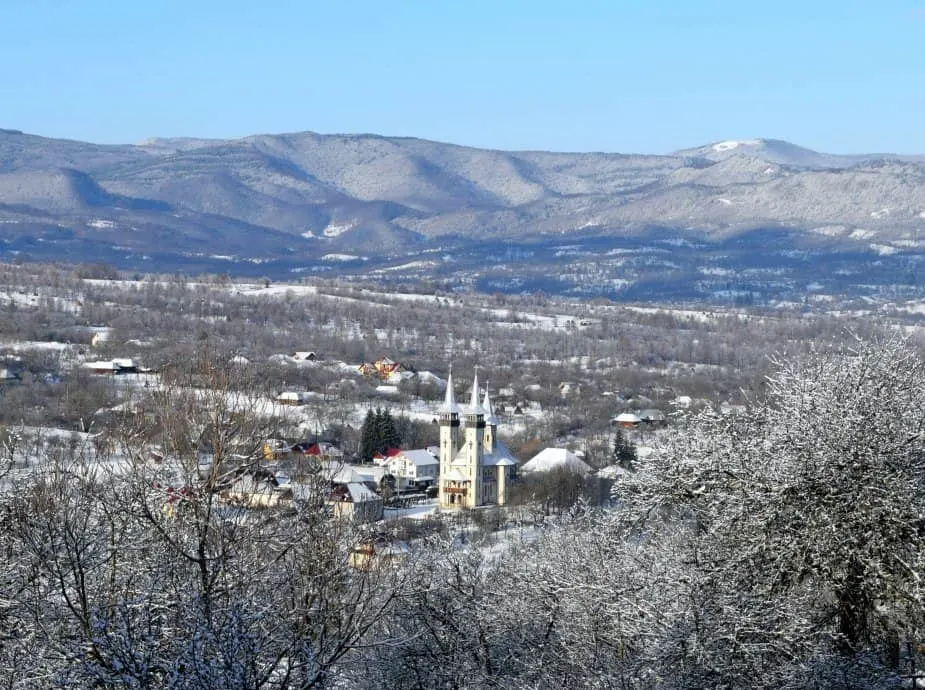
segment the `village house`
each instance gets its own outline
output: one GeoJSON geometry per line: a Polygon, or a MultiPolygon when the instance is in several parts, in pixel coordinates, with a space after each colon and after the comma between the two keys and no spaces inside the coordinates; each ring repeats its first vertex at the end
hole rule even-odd
{"type": "Polygon", "coordinates": [[[341,461],[344,456],[343,451],[332,443],[322,441],[314,443],[299,443],[293,447],[307,457],[328,461],[341,461]]]}
{"type": "Polygon", "coordinates": [[[283,439],[270,438],[263,441],[262,448],[264,460],[268,463],[277,463],[281,461],[290,460],[294,452],[292,444],[283,439]]]}
{"type": "Polygon", "coordinates": [[[335,517],[360,523],[374,522],[382,519],[384,510],[382,498],[371,490],[363,483],[352,482],[344,484],[335,484],[327,503],[332,507],[335,517]]]}
{"type": "Polygon", "coordinates": [[[665,425],[667,421],[666,415],[661,410],[654,408],[647,408],[636,413],[644,425],[651,427],[660,427],[665,425]]]}
{"type": "Polygon", "coordinates": [[[90,346],[98,349],[110,341],[113,331],[112,327],[102,326],[89,327],[92,334],[90,341],[90,346]]]}
{"type": "Polygon", "coordinates": [[[304,393],[295,391],[285,391],[276,396],[276,402],[281,405],[292,406],[299,406],[306,403],[306,398],[304,393]]]}
{"type": "Polygon", "coordinates": [[[440,437],[439,458],[440,464],[439,487],[439,505],[446,509],[470,508],[488,504],[505,505],[507,490],[514,477],[517,462],[507,447],[497,436],[498,419],[494,414],[487,389],[481,404],[479,400],[478,375],[474,376],[469,405],[463,408],[456,402],[451,373],[448,379],[445,400],[439,411],[440,437]]]}
{"type": "Polygon", "coordinates": [[[641,418],[636,414],[628,412],[625,412],[618,415],[611,420],[611,424],[622,428],[631,429],[638,427],[642,422],[641,418]]]}
{"type": "Polygon", "coordinates": [[[273,508],[279,506],[282,501],[291,499],[291,494],[282,491],[274,476],[270,473],[265,471],[243,472],[235,479],[231,486],[221,492],[220,496],[229,504],[249,508],[273,508]]]}
{"type": "Polygon", "coordinates": [[[427,449],[404,450],[392,449],[383,454],[377,454],[373,459],[374,463],[384,467],[396,480],[396,490],[401,491],[423,489],[436,484],[440,468],[440,461],[434,454],[427,449]]]}
{"type": "Polygon", "coordinates": [[[84,362],[82,366],[92,373],[101,374],[116,375],[138,373],[139,370],[137,365],[132,358],[116,358],[111,360],[84,362]]]}
{"type": "Polygon", "coordinates": [[[349,557],[349,565],[357,570],[366,571],[378,568],[399,566],[410,556],[411,550],[407,542],[391,539],[387,537],[381,536],[362,541],[353,549],[349,557]]]}
{"type": "Polygon", "coordinates": [[[377,378],[386,383],[393,384],[398,384],[403,380],[414,376],[414,373],[408,370],[400,363],[385,357],[374,362],[361,364],[359,370],[362,375],[371,378],[377,378]]]}
{"type": "Polygon", "coordinates": [[[18,382],[21,378],[19,372],[10,366],[0,366],[0,385],[18,382]]]}

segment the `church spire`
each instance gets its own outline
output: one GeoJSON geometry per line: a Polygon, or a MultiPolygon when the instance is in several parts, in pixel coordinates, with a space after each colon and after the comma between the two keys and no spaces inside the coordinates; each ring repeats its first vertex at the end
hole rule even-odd
{"type": "Polygon", "coordinates": [[[474,415],[481,415],[485,413],[479,403],[478,395],[479,391],[478,382],[478,373],[476,368],[474,376],[468,413],[474,415]]]}
{"type": "Polygon", "coordinates": [[[460,411],[459,407],[456,401],[452,377],[452,366],[448,375],[445,399],[443,406],[439,409],[441,414],[454,414],[458,415],[460,411]]]}
{"type": "Polygon", "coordinates": [[[486,387],[482,404],[486,418],[486,424],[498,426],[498,418],[495,416],[489,396],[487,385],[486,387]]]}

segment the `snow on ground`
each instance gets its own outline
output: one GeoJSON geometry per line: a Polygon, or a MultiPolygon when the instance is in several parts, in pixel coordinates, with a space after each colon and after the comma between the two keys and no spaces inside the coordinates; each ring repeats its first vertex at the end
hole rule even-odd
{"type": "Polygon", "coordinates": [[[413,269],[432,268],[440,264],[439,262],[431,260],[416,260],[403,264],[374,270],[370,273],[382,273],[407,270],[413,269]]]}
{"type": "Polygon", "coordinates": [[[333,253],[322,255],[321,260],[331,262],[344,262],[358,260],[367,260],[367,258],[351,254],[333,253]]]}
{"type": "Polygon", "coordinates": [[[58,452],[66,448],[75,452],[74,459],[85,464],[93,470],[120,473],[125,472],[132,466],[131,459],[118,453],[109,454],[104,460],[98,459],[94,440],[96,434],[51,427],[14,426],[9,429],[19,437],[12,459],[13,463],[12,470],[0,480],[0,491],[8,490],[18,481],[27,479],[48,466],[49,462],[58,457],[58,452]]]}
{"type": "Polygon", "coordinates": [[[73,346],[70,344],[57,341],[0,341],[0,349],[8,349],[17,352],[27,350],[44,350],[63,351],[73,346]]]}
{"type": "Polygon", "coordinates": [[[0,287],[0,306],[11,305],[19,307],[27,307],[44,308],[47,304],[55,311],[67,312],[76,314],[80,312],[81,306],[76,300],[49,295],[44,295],[34,291],[30,292],[10,287],[0,287]]]}
{"type": "Polygon", "coordinates": [[[902,304],[890,305],[891,309],[911,314],[925,314],[925,301],[909,301],[902,304]]]}
{"type": "Polygon", "coordinates": [[[404,508],[385,507],[384,512],[384,519],[388,520],[404,518],[421,520],[433,517],[438,511],[438,501],[434,499],[429,501],[404,508]]]}
{"type": "Polygon", "coordinates": [[[303,285],[294,285],[284,284],[267,286],[254,284],[235,284],[227,288],[234,294],[251,297],[255,296],[260,297],[283,297],[288,293],[295,296],[312,295],[319,294],[317,286],[303,285]]]}
{"type": "Polygon", "coordinates": [[[496,324],[504,326],[524,328],[534,328],[545,331],[564,330],[600,323],[600,319],[588,319],[566,314],[538,314],[502,308],[482,308],[482,311],[500,319],[496,324]]]}
{"type": "Polygon", "coordinates": [[[435,295],[419,293],[390,293],[386,295],[381,295],[393,299],[403,301],[423,301],[434,302],[444,298],[435,295]]]}
{"type": "Polygon", "coordinates": [[[881,244],[871,243],[869,246],[873,251],[882,256],[892,255],[899,251],[896,247],[881,244]]]}
{"type": "Polygon", "coordinates": [[[821,226],[812,229],[812,232],[827,236],[839,236],[847,232],[848,228],[844,226],[836,225],[831,225],[827,226],[821,226]]]}
{"type": "Polygon", "coordinates": [[[697,310],[677,309],[654,307],[628,306],[623,306],[622,308],[638,313],[651,315],[664,314],[687,319],[704,323],[710,323],[714,322],[718,315],[712,312],[706,312],[697,310]]]}
{"type": "Polygon", "coordinates": [[[324,237],[332,238],[337,237],[355,228],[355,224],[351,223],[343,224],[330,223],[322,232],[324,237]]]}
{"type": "Polygon", "coordinates": [[[729,140],[716,143],[711,146],[712,150],[716,152],[722,152],[735,149],[741,146],[756,146],[761,144],[761,140],[757,139],[753,140],[729,140]]]}

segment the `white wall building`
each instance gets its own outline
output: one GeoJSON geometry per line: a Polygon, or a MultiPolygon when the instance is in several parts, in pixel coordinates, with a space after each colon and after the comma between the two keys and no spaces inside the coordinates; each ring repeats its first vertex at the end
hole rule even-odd
{"type": "Polygon", "coordinates": [[[506,501],[507,490],[513,478],[517,463],[507,446],[497,438],[498,419],[494,414],[487,389],[482,403],[479,402],[478,374],[474,377],[469,406],[459,406],[456,402],[451,373],[448,379],[445,400],[439,411],[440,434],[439,460],[440,464],[439,505],[446,509],[467,508],[490,504],[503,505],[506,501]]]}

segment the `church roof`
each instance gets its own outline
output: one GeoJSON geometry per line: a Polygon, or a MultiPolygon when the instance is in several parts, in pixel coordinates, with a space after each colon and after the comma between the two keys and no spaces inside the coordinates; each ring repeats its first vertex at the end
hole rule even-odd
{"type": "Polygon", "coordinates": [[[498,440],[493,451],[484,455],[483,466],[506,466],[517,465],[518,463],[509,449],[504,443],[498,440]]]}
{"type": "MultiPolygon", "coordinates": [[[[494,449],[492,452],[484,452],[482,458],[482,466],[509,466],[519,464],[509,449],[502,441],[498,440],[494,449]]],[[[451,462],[452,466],[461,467],[468,465],[469,456],[468,446],[464,443],[451,462]]]]}
{"type": "Polygon", "coordinates": [[[455,394],[453,389],[452,370],[448,375],[445,400],[439,411],[442,414],[460,414],[460,409],[456,401],[455,394]]]}

